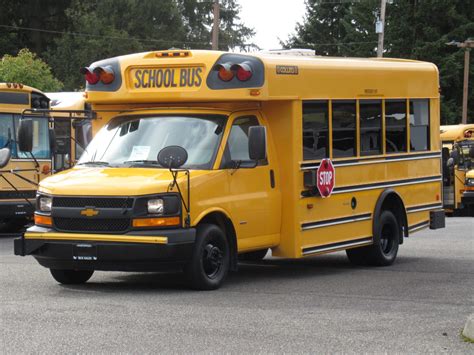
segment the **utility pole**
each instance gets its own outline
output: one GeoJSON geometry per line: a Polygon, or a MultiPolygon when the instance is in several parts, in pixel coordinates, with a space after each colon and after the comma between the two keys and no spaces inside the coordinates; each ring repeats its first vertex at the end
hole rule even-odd
{"type": "Polygon", "coordinates": [[[385,17],[386,7],[387,0],[381,0],[380,15],[381,16],[377,19],[376,26],[376,33],[378,33],[377,58],[378,57],[380,58],[383,57],[384,41],[385,17]]]}
{"type": "Polygon", "coordinates": [[[453,41],[446,44],[449,45],[456,46],[459,48],[464,48],[464,72],[463,91],[462,114],[462,124],[467,124],[467,116],[468,100],[468,96],[469,78],[470,54],[471,48],[474,48],[474,39],[469,39],[463,42],[457,42],[453,41]]]}
{"type": "Polygon", "coordinates": [[[212,40],[212,50],[218,50],[218,41],[219,33],[220,13],[220,9],[219,0],[214,0],[213,9],[213,19],[212,40]]]}

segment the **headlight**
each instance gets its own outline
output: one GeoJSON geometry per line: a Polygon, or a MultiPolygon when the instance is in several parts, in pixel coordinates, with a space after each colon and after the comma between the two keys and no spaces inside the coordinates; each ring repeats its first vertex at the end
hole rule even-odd
{"type": "Polygon", "coordinates": [[[51,211],[52,203],[52,199],[51,197],[41,196],[39,199],[39,210],[42,212],[49,212],[51,211]]]}
{"type": "Polygon", "coordinates": [[[474,186],[474,178],[470,178],[466,179],[466,185],[469,186],[474,186]]]}
{"type": "Polygon", "coordinates": [[[147,203],[147,209],[149,214],[163,214],[164,210],[164,203],[162,199],[149,199],[147,203]]]}

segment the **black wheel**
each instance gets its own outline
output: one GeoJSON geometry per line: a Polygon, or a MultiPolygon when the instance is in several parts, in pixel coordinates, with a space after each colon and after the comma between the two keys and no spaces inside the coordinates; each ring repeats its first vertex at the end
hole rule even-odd
{"type": "Polygon", "coordinates": [[[266,255],[268,251],[268,248],[264,249],[251,252],[243,253],[238,255],[238,259],[241,261],[259,261],[263,259],[266,255]]]}
{"type": "Polygon", "coordinates": [[[211,290],[219,288],[228,274],[230,262],[230,249],[226,238],[222,230],[214,224],[202,224],[197,227],[197,232],[192,259],[185,269],[186,275],[194,289],[201,290],[211,290]]]}
{"type": "Polygon", "coordinates": [[[50,269],[51,274],[56,281],[62,284],[81,284],[86,282],[90,279],[94,272],[93,270],[64,270],[50,269]]]}
{"type": "Polygon", "coordinates": [[[380,220],[379,229],[374,237],[375,243],[369,246],[345,250],[350,261],[355,264],[360,265],[386,266],[390,265],[395,261],[398,251],[401,231],[400,230],[399,224],[394,214],[390,211],[383,211],[380,216],[380,220]]]}

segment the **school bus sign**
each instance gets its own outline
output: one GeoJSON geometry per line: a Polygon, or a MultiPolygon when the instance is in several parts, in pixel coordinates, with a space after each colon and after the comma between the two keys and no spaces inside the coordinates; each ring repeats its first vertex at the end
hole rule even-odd
{"type": "Polygon", "coordinates": [[[317,171],[317,187],[320,193],[323,198],[329,197],[332,193],[335,183],[335,170],[333,165],[330,159],[323,159],[317,171]]]}

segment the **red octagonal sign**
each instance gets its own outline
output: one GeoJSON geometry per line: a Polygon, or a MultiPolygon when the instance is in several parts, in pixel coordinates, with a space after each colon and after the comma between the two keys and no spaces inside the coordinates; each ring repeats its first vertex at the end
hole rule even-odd
{"type": "Polygon", "coordinates": [[[330,159],[323,159],[317,171],[317,187],[322,197],[325,198],[330,196],[333,190],[335,183],[335,170],[333,165],[330,159]]]}

